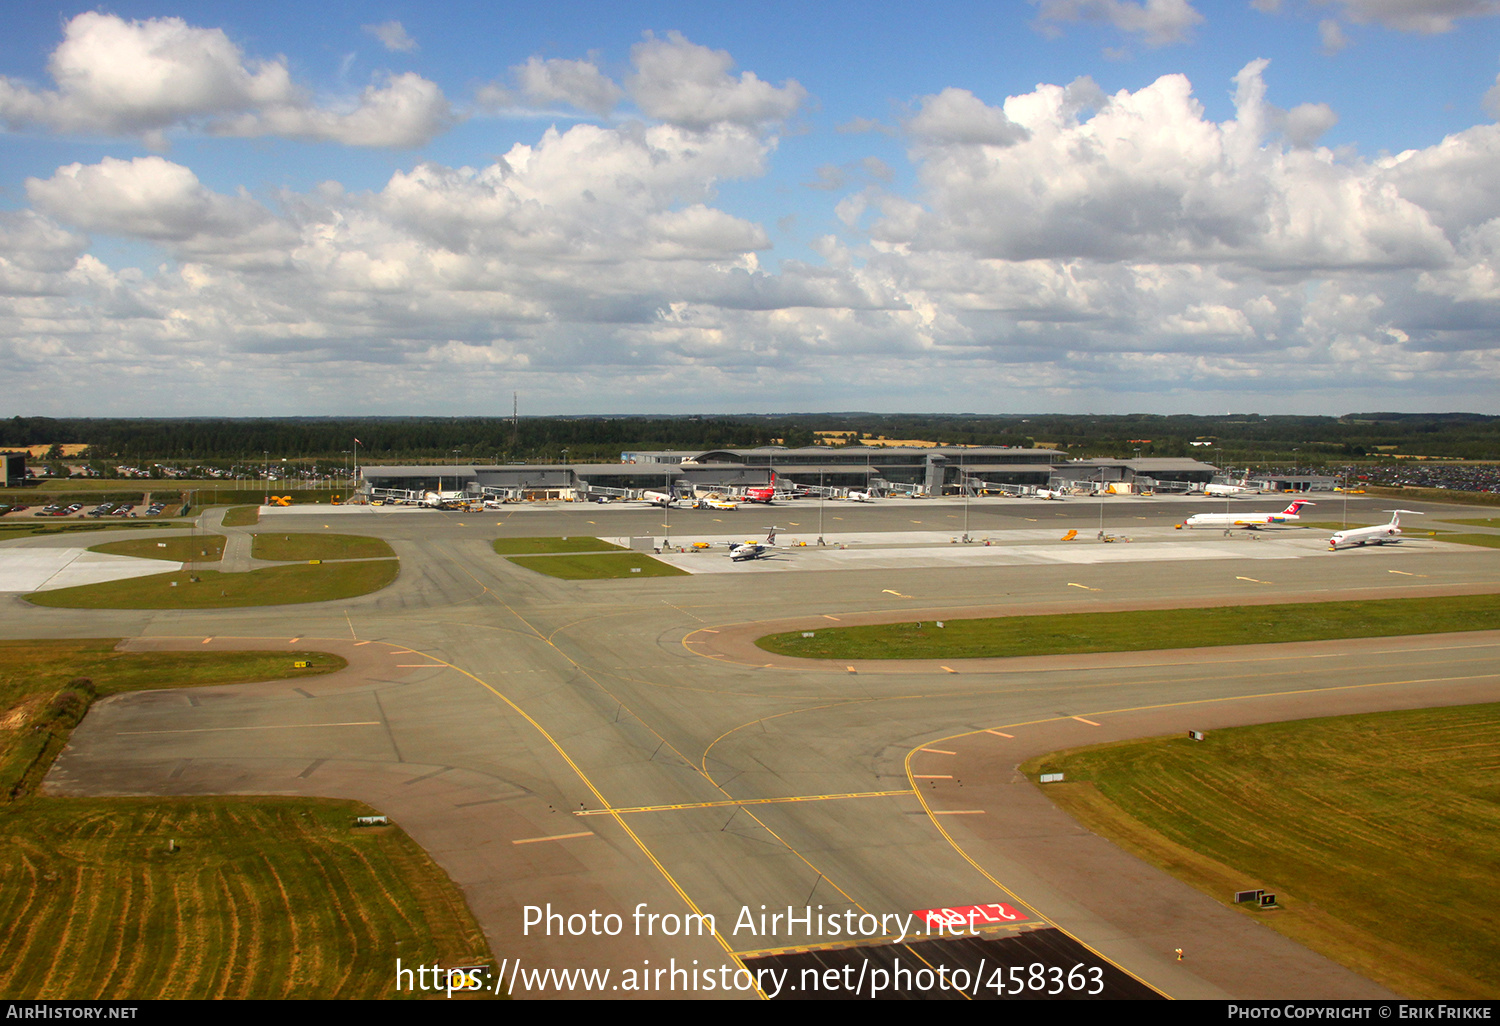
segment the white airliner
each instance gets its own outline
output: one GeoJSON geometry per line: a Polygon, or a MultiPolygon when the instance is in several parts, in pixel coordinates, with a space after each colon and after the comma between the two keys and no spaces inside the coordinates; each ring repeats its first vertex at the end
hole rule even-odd
{"type": "Polygon", "coordinates": [[[755,542],[731,543],[729,555],[732,561],[740,561],[756,559],[770,555],[770,549],[775,546],[775,538],[778,528],[772,526],[764,542],[755,542]]]}
{"type": "Polygon", "coordinates": [[[1400,528],[1400,514],[1405,513],[1419,515],[1423,515],[1420,511],[1402,510],[1387,510],[1393,514],[1390,524],[1351,529],[1335,533],[1329,540],[1329,551],[1335,551],[1341,547],[1362,546],[1368,544],[1381,544],[1398,541],[1402,532],[1400,528]]]}
{"type": "Polygon", "coordinates": [[[1045,500],[1053,500],[1060,501],[1064,499],[1064,494],[1063,492],[1045,488],[1038,488],[1035,493],[1036,497],[1045,500]]]}
{"type": "Polygon", "coordinates": [[[1201,527],[1218,527],[1226,530],[1234,528],[1257,529],[1267,525],[1298,522],[1299,518],[1298,514],[1301,506],[1315,504],[1307,500],[1298,499],[1291,502],[1286,509],[1278,513],[1207,513],[1190,516],[1182,525],[1190,528],[1201,527]]]}
{"type": "Polygon", "coordinates": [[[1250,493],[1258,493],[1261,489],[1248,487],[1248,471],[1238,484],[1207,484],[1204,489],[1204,494],[1210,496],[1227,497],[1250,493]]]}
{"type": "Polygon", "coordinates": [[[847,493],[847,497],[850,501],[863,503],[872,502],[873,498],[870,492],[864,491],[851,490],[847,493]]]}
{"type": "Polygon", "coordinates": [[[651,505],[664,508],[675,505],[676,499],[675,495],[657,491],[647,490],[642,492],[641,499],[651,505]]]}

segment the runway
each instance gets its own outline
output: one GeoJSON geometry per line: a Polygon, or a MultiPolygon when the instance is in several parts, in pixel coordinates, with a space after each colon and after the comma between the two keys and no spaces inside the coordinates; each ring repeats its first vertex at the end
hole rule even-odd
{"type": "MultiPolygon", "coordinates": [[[[0,595],[6,637],[124,636],[148,647],[312,646],[351,658],[343,674],[295,682],[124,695],[96,704],[46,783],[55,794],[283,793],[359,797],[387,812],[431,852],[463,889],[498,955],[539,967],[723,966],[729,972],[785,949],[895,942],[895,935],[811,936],[798,917],[870,916],[885,926],[921,910],[1006,904],[1025,919],[987,926],[991,938],[1054,926],[1077,938],[1106,967],[1173,997],[1376,997],[1386,992],[1081,832],[1011,768],[1030,754],[1093,741],[1315,715],[1490,700],[1500,695],[1495,636],[1476,634],[1291,646],[1021,659],[969,665],[783,665],[732,642],[773,625],[905,617],[1475,591],[1500,588],[1497,553],[1419,540],[1389,548],[1327,554],[1306,533],[1258,542],[1171,531],[1188,507],[1144,500],[1073,512],[1036,502],[963,510],[954,502],[839,510],[849,534],[940,533],[947,525],[900,522],[980,517],[1006,544],[859,543],[797,573],[762,572],[775,561],[687,577],[570,583],[533,574],[493,555],[490,538],[536,534],[648,535],[663,511],[572,508],[486,516],[419,511],[339,517],[337,530],[388,537],[403,561],[400,579],[382,592],[349,602],[203,613],[43,610],[0,595]],[[1053,516],[1059,529],[1133,531],[1137,541],[1067,548],[1096,558],[1010,562],[989,552],[1052,552],[1057,534],[1027,521],[1053,516]],[[567,915],[619,915],[622,933],[567,932],[567,915]],[[551,936],[526,926],[527,906],[550,907],[566,925],[551,936]],[[694,915],[713,916],[714,931],[698,937],[665,930],[694,915]],[[1175,545],[1193,558],[1115,558],[1114,554],[1175,545]],[[745,912],[795,912],[767,929],[743,927],[745,912]],[[879,566],[842,555],[869,551],[918,561],[879,566]],[[943,566],[956,550],[972,561],[943,566]]],[[[324,531],[325,512],[278,511],[277,529],[324,531]]],[[[809,508],[774,511],[805,532],[809,508]]]]}

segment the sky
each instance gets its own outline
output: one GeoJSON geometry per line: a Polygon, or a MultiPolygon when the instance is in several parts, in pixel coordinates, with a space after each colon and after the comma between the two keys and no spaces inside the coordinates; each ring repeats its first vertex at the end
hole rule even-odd
{"type": "Polygon", "coordinates": [[[0,416],[510,415],[555,415],[814,412],[1131,413],[1500,411],[1500,0],[1047,0],[910,4],[581,2],[49,4],[6,2],[0,55],[0,416]]]}

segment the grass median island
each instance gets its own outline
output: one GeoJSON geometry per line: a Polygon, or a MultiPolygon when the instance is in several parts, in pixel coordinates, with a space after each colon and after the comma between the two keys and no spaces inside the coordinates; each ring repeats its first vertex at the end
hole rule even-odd
{"type": "Polygon", "coordinates": [[[0,916],[9,927],[0,941],[0,999],[395,998],[394,959],[449,965],[490,961],[484,938],[451,881],[398,826],[353,829],[353,817],[374,811],[356,802],[293,798],[63,798],[35,796],[36,785],[96,694],[193,684],[225,684],[327,673],[347,665],[341,657],[317,652],[116,652],[114,639],[0,642],[0,867],[0,916]]]}
{"type": "Polygon", "coordinates": [[[1500,629],[1500,594],[1357,601],[1238,606],[949,620],[940,629],[934,620],[815,630],[809,639],[800,631],[764,636],[755,642],[760,648],[780,655],[829,659],[931,659],[986,658],[1207,647],[1500,629]]]}
{"type": "Polygon", "coordinates": [[[21,537],[99,531],[110,531],[148,529],[184,529],[190,526],[187,522],[153,519],[108,522],[86,521],[72,519],[60,521],[52,518],[30,522],[16,517],[0,521],[0,541],[21,537]]]}
{"type": "Polygon", "coordinates": [[[151,538],[135,539],[105,543],[90,547],[90,551],[103,553],[182,562],[220,561],[227,540],[223,535],[208,534],[206,535],[182,536],[159,540],[151,538]]]}
{"type": "Polygon", "coordinates": [[[562,553],[625,551],[622,547],[593,537],[577,536],[573,537],[528,537],[496,539],[493,543],[494,552],[503,556],[562,553]]]}
{"type": "Polygon", "coordinates": [[[1479,518],[1477,519],[1447,519],[1445,523],[1455,524],[1465,526],[1473,526],[1493,528],[1500,528],[1500,518],[1479,518]]]}
{"type": "Polygon", "coordinates": [[[1024,773],[1064,772],[1066,783],[1045,785],[1044,793],[1094,831],[1227,903],[1235,890],[1259,886],[1278,895],[1281,911],[1251,912],[1267,925],[1408,997],[1492,998],[1500,989],[1500,937],[1494,910],[1495,867],[1500,857],[1500,804],[1496,800],[1494,768],[1500,761],[1500,704],[1352,716],[1211,731],[1202,743],[1175,736],[1051,754],[1022,765],[1024,773]]]}
{"type": "Polygon", "coordinates": [[[568,580],[582,580],[682,576],[688,572],[638,552],[622,551],[617,553],[604,553],[579,555],[525,556],[510,557],[511,562],[530,570],[550,576],[568,580]]]}
{"type": "Polygon", "coordinates": [[[374,592],[391,584],[399,573],[399,561],[394,559],[275,566],[244,573],[227,573],[211,570],[183,571],[32,593],[25,600],[40,606],[71,608],[120,609],[205,609],[306,603],[350,598],[374,592]]]}
{"type": "Polygon", "coordinates": [[[267,560],[322,560],[394,558],[395,554],[390,545],[382,539],[364,536],[340,534],[288,533],[257,533],[252,536],[252,558],[267,560]]]}
{"type": "Polygon", "coordinates": [[[252,526],[259,523],[259,506],[238,506],[226,509],[222,522],[224,527],[233,527],[252,526]]]}

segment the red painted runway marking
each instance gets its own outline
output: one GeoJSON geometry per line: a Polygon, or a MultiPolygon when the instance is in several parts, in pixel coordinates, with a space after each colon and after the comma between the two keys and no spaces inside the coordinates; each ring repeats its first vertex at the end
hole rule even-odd
{"type": "Polygon", "coordinates": [[[929,929],[939,928],[951,931],[960,928],[967,928],[1004,923],[1017,923],[1031,921],[1031,917],[1005,903],[990,903],[992,904],[941,908],[913,911],[913,915],[921,917],[929,929]]]}

